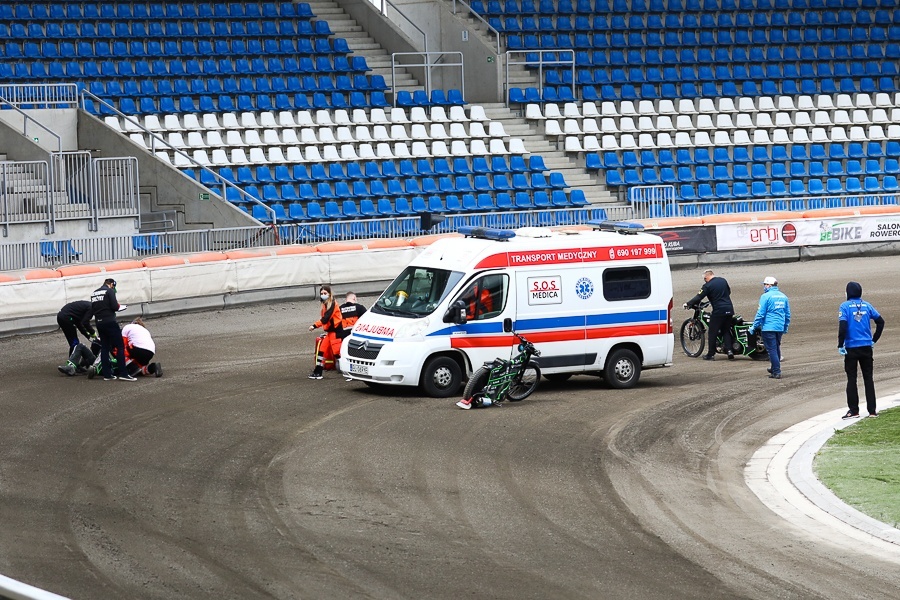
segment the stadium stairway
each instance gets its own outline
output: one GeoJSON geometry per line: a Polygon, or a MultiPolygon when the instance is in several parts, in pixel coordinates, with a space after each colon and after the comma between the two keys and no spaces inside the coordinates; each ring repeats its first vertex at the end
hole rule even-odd
{"type": "MultiPolygon", "coordinates": [[[[505,130],[510,136],[522,138],[528,151],[543,155],[548,170],[562,172],[569,187],[583,190],[589,203],[593,205],[622,204],[617,195],[609,190],[603,181],[585,168],[585,161],[583,156],[576,157],[569,155],[546,136],[541,130],[530,125],[524,118],[524,106],[511,110],[505,103],[484,104],[486,116],[503,122],[505,130]]],[[[519,64],[511,64],[509,68],[509,87],[539,87],[539,81],[534,72],[519,64]]],[[[486,24],[467,13],[465,17],[471,30],[481,37],[490,46],[494,37],[488,33],[486,24]]],[[[523,56],[516,60],[524,60],[523,56]]]]}
{"type": "MultiPolygon", "coordinates": [[[[615,196],[609,192],[604,183],[584,168],[584,160],[571,158],[543,135],[541,131],[529,125],[521,115],[508,109],[504,103],[484,104],[485,113],[490,119],[501,121],[507,134],[514,138],[521,138],[529,152],[542,155],[548,170],[561,172],[571,189],[581,189],[591,205],[620,204],[615,196]]],[[[371,74],[382,75],[387,82],[391,82],[391,63],[390,54],[364,31],[362,27],[335,2],[328,0],[315,0],[308,3],[318,18],[326,19],[335,35],[346,39],[349,47],[356,54],[365,56],[367,63],[372,69],[371,74]]],[[[511,65],[510,70],[510,85],[524,87],[536,85],[537,78],[522,65],[511,65]]],[[[423,86],[405,69],[399,68],[397,72],[397,90],[413,91],[423,86]]],[[[469,15],[470,26],[488,40],[484,24],[469,15]]]]}
{"type": "MultiPolygon", "coordinates": [[[[372,70],[368,75],[381,75],[390,85],[391,79],[391,62],[390,53],[366,33],[362,26],[346,12],[336,2],[329,0],[316,0],[308,3],[316,17],[327,21],[333,34],[346,40],[348,46],[354,54],[364,56],[367,64],[372,70]]],[[[396,72],[396,90],[413,90],[422,88],[421,84],[405,69],[399,67],[396,72]]],[[[388,101],[393,99],[387,91],[388,101]]]]}
{"type": "Polygon", "coordinates": [[[530,125],[521,114],[512,110],[502,103],[488,103],[482,105],[489,119],[501,121],[507,134],[512,137],[522,139],[527,150],[543,157],[545,164],[549,170],[561,172],[570,189],[580,189],[584,192],[586,200],[592,205],[600,207],[611,204],[621,204],[618,200],[599,179],[586,170],[583,161],[566,154],[564,150],[546,137],[541,130],[530,125]]]}

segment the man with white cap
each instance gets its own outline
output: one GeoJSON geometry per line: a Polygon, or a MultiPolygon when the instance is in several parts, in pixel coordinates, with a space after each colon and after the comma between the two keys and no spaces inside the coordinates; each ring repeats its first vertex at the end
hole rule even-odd
{"type": "Polygon", "coordinates": [[[769,377],[775,379],[781,379],[781,341],[783,333],[787,333],[791,318],[788,297],[779,290],[776,277],[768,276],[763,281],[764,290],[760,298],[759,307],[753,323],[748,333],[760,332],[770,360],[769,377]]]}

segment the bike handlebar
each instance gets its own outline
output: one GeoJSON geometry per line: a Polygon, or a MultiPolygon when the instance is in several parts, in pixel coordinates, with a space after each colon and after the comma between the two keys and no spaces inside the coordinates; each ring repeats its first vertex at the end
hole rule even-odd
{"type": "Polygon", "coordinates": [[[528,340],[520,334],[516,332],[512,332],[514,336],[518,338],[521,344],[525,345],[528,349],[530,353],[536,356],[540,356],[540,352],[535,347],[533,343],[528,340]]]}
{"type": "Polygon", "coordinates": [[[710,306],[710,302],[709,301],[699,302],[698,304],[686,305],[686,309],[689,310],[704,309],[709,306],[710,306]]]}

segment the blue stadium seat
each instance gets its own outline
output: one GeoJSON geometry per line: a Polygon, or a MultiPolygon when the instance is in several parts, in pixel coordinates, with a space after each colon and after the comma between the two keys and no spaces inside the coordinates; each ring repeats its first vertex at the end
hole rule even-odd
{"type": "Polygon", "coordinates": [[[751,197],[761,198],[768,197],[769,193],[765,181],[753,181],[751,185],[751,197]]]}
{"type": "Polygon", "coordinates": [[[788,191],[786,187],[784,182],[780,180],[773,180],[771,184],[770,191],[770,195],[777,197],[782,197],[788,195],[788,191]]]}
{"type": "Polygon", "coordinates": [[[810,178],[807,183],[808,193],[811,195],[825,195],[825,188],[823,183],[821,179],[817,178],[810,178]]]}

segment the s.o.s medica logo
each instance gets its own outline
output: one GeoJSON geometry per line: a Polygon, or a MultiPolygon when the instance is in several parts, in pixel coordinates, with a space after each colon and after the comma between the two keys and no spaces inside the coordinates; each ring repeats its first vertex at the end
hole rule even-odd
{"type": "Polygon", "coordinates": [[[796,240],[797,236],[797,230],[795,226],[791,223],[787,223],[782,226],[781,232],[781,236],[784,242],[788,243],[792,243],[796,240]]]}

